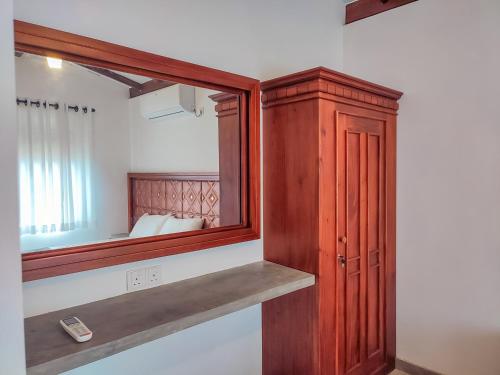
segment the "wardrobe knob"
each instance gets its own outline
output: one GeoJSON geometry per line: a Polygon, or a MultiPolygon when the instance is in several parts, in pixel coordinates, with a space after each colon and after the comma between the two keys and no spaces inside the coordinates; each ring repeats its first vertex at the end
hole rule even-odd
{"type": "Polygon", "coordinates": [[[338,260],[342,268],[344,268],[346,264],[347,260],[346,257],[340,254],[338,254],[338,260]]]}
{"type": "Polygon", "coordinates": [[[343,236],[339,238],[339,242],[342,242],[340,243],[346,244],[347,242],[347,237],[345,236],[343,236]]]}

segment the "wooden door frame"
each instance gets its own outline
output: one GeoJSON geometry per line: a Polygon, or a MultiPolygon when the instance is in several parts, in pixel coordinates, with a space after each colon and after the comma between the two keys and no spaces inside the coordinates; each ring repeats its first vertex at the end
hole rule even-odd
{"type": "Polygon", "coordinates": [[[59,58],[76,63],[84,64],[146,76],[153,78],[218,90],[239,95],[242,103],[241,113],[242,139],[241,175],[242,224],[191,232],[187,234],[173,234],[72,247],[22,254],[23,281],[28,281],[131,262],[221,246],[260,238],[260,82],[255,79],[149,53],[118,45],[26,22],[14,20],[15,49],[18,51],[59,58]]]}

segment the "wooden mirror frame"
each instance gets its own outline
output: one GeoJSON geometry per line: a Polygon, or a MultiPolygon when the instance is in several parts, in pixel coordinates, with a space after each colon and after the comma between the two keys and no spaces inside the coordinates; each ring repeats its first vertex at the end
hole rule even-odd
{"type": "Polygon", "coordinates": [[[260,238],[260,99],[260,85],[258,80],[194,64],[157,55],[94,39],[16,20],[14,26],[16,51],[60,58],[68,61],[127,72],[148,77],[203,87],[240,95],[241,110],[241,200],[242,220],[241,224],[189,232],[122,240],[106,243],[100,243],[22,254],[23,281],[28,281],[142,260],[171,255],[252,240],[260,238]]]}

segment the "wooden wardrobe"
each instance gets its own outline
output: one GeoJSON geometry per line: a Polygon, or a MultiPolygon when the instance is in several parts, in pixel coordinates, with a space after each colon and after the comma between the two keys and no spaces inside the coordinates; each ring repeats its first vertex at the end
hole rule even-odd
{"type": "Polygon", "coordinates": [[[266,260],[316,274],[316,286],[263,303],[263,375],[305,375],[349,374],[364,375],[386,374],[394,368],[396,338],[395,323],[396,159],[396,123],[398,102],[403,93],[323,68],[309,70],[262,83],[264,166],[264,256],[266,260]]]}

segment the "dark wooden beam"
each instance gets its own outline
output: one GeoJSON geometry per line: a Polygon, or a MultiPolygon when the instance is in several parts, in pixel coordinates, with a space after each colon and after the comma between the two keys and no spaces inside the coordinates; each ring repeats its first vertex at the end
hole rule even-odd
{"type": "Polygon", "coordinates": [[[345,23],[348,24],[371,16],[387,11],[391,9],[411,3],[418,0],[358,0],[351,3],[346,6],[346,18],[345,23]]]}
{"type": "Polygon", "coordinates": [[[132,98],[164,88],[177,84],[174,82],[166,81],[155,79],[146,82],[136,87],[131,87],[129,91],[130,93],[130,98],[132,98]]]}
{"type": "Polygon", "coordinates": [[[85,65],[79,64],[83,67],[87,69],[95,72],[122,83],[130,87],[129,92],[131,98],[138,96],[161,89],[167,87],[171,86],[175,84],[174,82],[166,81],[155,79],[150,80],[142,84],[138,82],[119,74],[104,68],[92,66],[85,65]]]}
{"type": "Polygon", "coordinates": [[[87,69],[107,77],[124,84],[131,87],[131,88],[140,87],[141,85],[140,83],[133,80],[124,76],[104,68],[80,64],[79,65],[87,69]]]}

